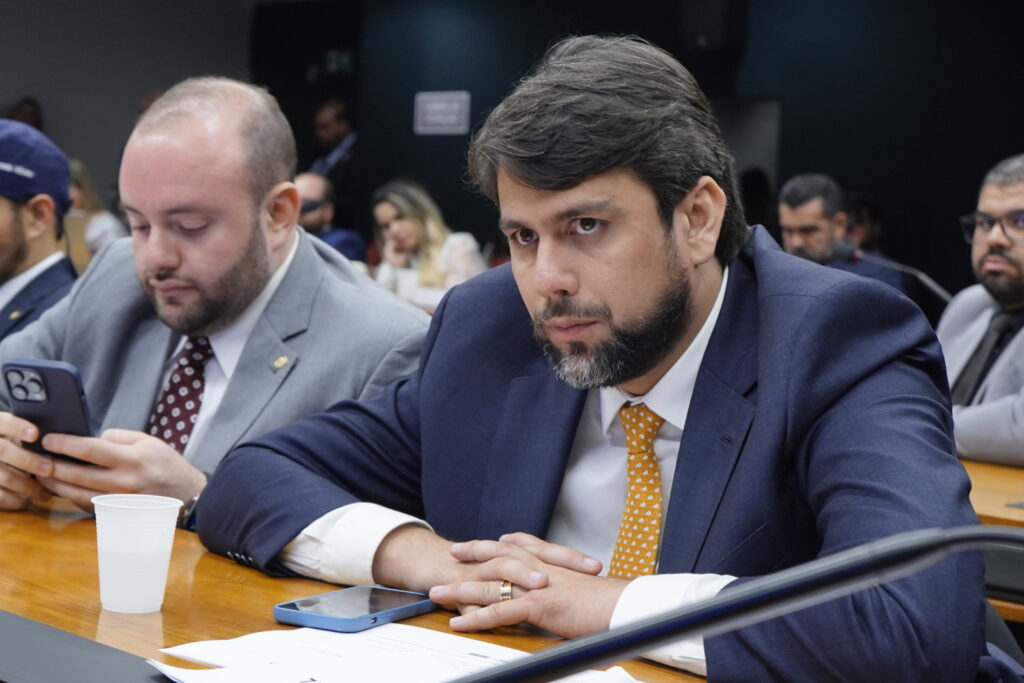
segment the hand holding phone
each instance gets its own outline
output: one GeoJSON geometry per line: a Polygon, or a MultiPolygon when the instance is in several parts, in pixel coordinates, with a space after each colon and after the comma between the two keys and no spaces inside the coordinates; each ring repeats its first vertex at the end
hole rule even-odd
{"type": "Polygon", "coordinates": [[[93,436],[82,382],[77,370],[73,365],[58,361],[27,359],[12,359],[2,365],[3,384],[13,414],[31,422],[37,427],[39,435],[36,441],[23,443],[23,447],[34,452],[67,460],[67,456],[47,451],[41,444],[43,437],[51,432],[79,436],[93,436]]]}
{"type": "Polygon", "coordinates": [[[272,613],[278,622],[343,632],[354,632],[432,611],[438,607],[425,594],[375,586],[356,586],[298,600],[277,604],[272,613]]]}

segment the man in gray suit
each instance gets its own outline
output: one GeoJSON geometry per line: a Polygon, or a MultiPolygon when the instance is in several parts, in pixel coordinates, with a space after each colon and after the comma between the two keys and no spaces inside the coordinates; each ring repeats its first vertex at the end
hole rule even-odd
{"type": "Polygon", "coordinates": [[[1024,466],[1024,334],[1019,333],[1024,325],[1024,154],[1001,161],[984,178],[975,212],[961,218],[965,237],[971,245],[971,261],[979,283],[960,292],[950,303],[939,323],[937,333],[945,355],[953,402],[954,429],[957,452],[961,457],[1024,466]]]}
{"type": "Polygon", "coordinates": [[[35,426],[7,412],[0,416],[0,508],[19,509],[57,493],[86,509],[98,492],[139,492],[168,495],[194,505],[210,474],[231,447],[347,398],[368,398],[416,366],[427,319],[362,276],[338,253],[296,226],[301,200],[293,182],[296,152],[292,132],[273,98],[261,89],[223,78],[188,79],[163,95],[140,119],[124,150],[119,187],[132,229],[132,239],[115,242],[99,254],[69,296],[30,327],[0,344],[0,360],[22,357],[67,361],[80,369],[98,438],[51,434],[42,439],[43,448],[87,463],[39,456],[19,445],[40,437],[35,426]]]}
{"type": "MultiPolygon", "coordinates": [[[[960,457],[1012,465],[1024,465],[1024,334],[1020,334],[1024,323],[1024,153],[1004,160],[991,169],[983,180],[975,212],[961,218],[964,235],[971,247],[971,261],[979,284],[968,287],[951,300],[936,329],[943,350],[952,395],[955,447],[960,457]]],[[[1024,601],[1024,553],[1014,549],[991,549],[985,552],[986,593],[991,597],[1018,602],[1024,601]]]]}

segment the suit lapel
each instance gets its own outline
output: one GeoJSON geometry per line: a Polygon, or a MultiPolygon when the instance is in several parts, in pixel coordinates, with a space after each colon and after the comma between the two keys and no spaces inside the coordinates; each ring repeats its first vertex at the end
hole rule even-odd
{"type": "Polygon", "coordinates": [[[576,390],[557,379],[551,370],[541,374],[517,378],[511,384],[501,413],[503,417],[495,435],[483,482],[477,538],[495,538],[506,532],[523,531],[541,536],[546,533],[560,489],[586,395],[585,391],[576,390]]]}
{"type": "Polygon", "coordinates": [[[988,315],[982,315],[974,319],[965,329],[963,334],[959,338],[959,343],[954,347],[945,350],[948,380],[951,388],[970,359],[972,354],[985,334],[995,309],[992,309],[988,315]]]}
{"type": "Polygon", "coordinates": [[[756,382],[757,362],[757,289],[751,270],[740,258],[731,265],[725,300],[698,373],[677,460],[659,561],[659,572],[690,572],[695,570],[703,547],[749,431],[754,415],[754,404],[746,397],[756,382]]]}
{"type": "Polygon", "coordinates": [[[70,263],[66,258],[62,258],[29,281],[0,312],[0,338],[4,337],[13,329],[20,327],[25,319],[32,315],[39,301],[47,297],[57,289],[73,282],[76,276],[70,263]]]}
{"type": "Polygon", "coordinates": [[[31,314],[34,308],[32,302],[22,300],[20,292],[7,306],[0,310],[0,338],[3,338],[27,316],[31,314]]]}
{"type": "Polygon", "coordinates": [[[985,377],[974,398],[972,404],[982,403],[1002,396],[996,394],[990,399],[987,395],[989,389],[996,385],[1000,387],[1020,387],[1019,383],[1021,356],[1024,351],[1024,333],[1018,331],[995,360],[985,377]]]}
{"type": "Polygon", "coordinates": [[[140,324],[125,355],[118,386],[105,413],[101,428],[123,428],[129,425],[141,425],[140,429],[145,431],[155,402],[159,394],[168,359],[180,340],[180,336],[164,325],[154,313],[140,324]],[[153,362],[156,350],[163,362],[153,362]]]}
{"type": "Polygon", "coordinates": [[[202,441],[192,453],[192,463],[200,470],[211,472],[227,452],[239,442],[270,402],[299,360],[298,354],[275,334],[273,328],[265,319],[261,319],[250,335],[218,408],[201,437],[202,441]]]}
{"type": "Polygon", "coordinates": [[[270,300],[248,339],[216,412],[193,452],[193,465],[204,471],[211,472],[230,449],[239,443],[267,407],[301,358],[296,350],[287,344],[288,340],[308,330],[312,314],[311,301],[324,275],[325,266],[302,231],[297,229],[297,251],[287,273],[270,300]]]}

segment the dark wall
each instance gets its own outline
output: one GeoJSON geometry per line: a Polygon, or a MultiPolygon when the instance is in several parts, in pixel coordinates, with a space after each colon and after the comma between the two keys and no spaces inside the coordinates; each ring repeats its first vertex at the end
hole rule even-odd
{"type": "Polygon", "coordinates": [[[320,103],[329,98],[340,97],[354,103],[357,94],[359,70],[362,2],[358,0],[342,0],[330,2],[313,1],[265,4],[254,8],[252,27],[251,69],[253,81],[267,87],[279,101],[285,115],[292,124],[299,151],[300,171],[306,169],[318,153],[312,125],[315,110],[320,103]]]}
{"type": "Polygon", "coordinates": [[[418,177],[428,186],[453,229],[474,232],[481,244],[496,237],[497,213],[488,201],[472,192],[464,183],[466,151],[470,136],[417,136],[413,134],[413,97],[418,90],[468,90],[471,94],[471,120],[474,130],[555,38],[571,33],[610,32],[636,32],[667,44],[675,41],[676,2],[650,2],[653,12],[639,12],[625,3],[579,3],[527,1],[511,3],[486,3],[473,0],[381,0],[366,3],[361,58],[359,111],[364,154],[370,154],[374,184],[403,173],[418,177]]]}
{"type": "Polygon", "coordinates": [[[42,107],[46,134],[69,155],[85,163],[103,200],[112,208],[122,150],[136,120],[140,100],[153,91],[167,88],[186,77],[213,73],[243,79],[250,77],[246,56],[250,41],[250,9],[241,3],[186,0],[163,3],[132,0],[107,0],[101,4],[58,0],[0,3],[0,115],[6,115],[17,99],[28,94],[38,99],[42,107]]]}
{"type": "Polygon", "coordinates": [[[426,3],[412,1],[386,0],[367,3],[364,30],[363,68],[359,104],[363,150],[374,188],[399,174],[418,178],[429,190],[453,229],[471,231],[483,242],[490,236],[488,228],[496,222],[488,203],[468,190],[463,181],[468,136],[418,136],[413,133],[414,95],[420,91],[468,90],[471,95],[471,123],[475,126],[500,99],[530,61],[529,47],[520,41],[510,41],[508,27],[522,21],[522,10],[512,2],[497,4],[455,1],[426,3]]]}
{"type": "Polygon", "coordinates": [[[770,95],[782,101],[779,178],[785,179],[802,171],[827,171],[848,189],[870,193],[881,201],[884,214],[883,250],[896,259],[923,269],[953,292],[972,281],[967,246],[959,236],[956,217],[974,209],[979,183],[986,170],[1006,156],[1024,151],[1020,95],[1024,62],[1020,46],[998,37],[1024,20],[1024,2],[995,2],[847,0],[817,4],[799,0],[751,0],[748,22],[747,47],[736,84],[737,95],[770,95]]]}
{"type": "MultiPolygon", "coordinates": [[[[254,56],[268,46],[279,53],[261,63],[271,69],[290,64],[290,81],[305,78],[304,64],[323,59],[323,49],[296,57],[282,41],[319,40],[356,46],[355,71],[347,82],[357,93],[357,117],[371,188],[398,174],[414,175],[426,183],[454,228],[474,232],[483,243],[495,235],[496,211],[464,184],[466,136],[422,137],[412,133],[413,97],[420,90],[468,90],[472,96],[472,125],[477,126],[553,40],[570,33],[636,33],[678,55],[712,97],[769,97],[782,105],[778,178],[806,171],[827,171],[849,189],[869,193],[881,201],[884,214],[883,250],[900,260],[923,269],[952,291],[972,281],[966,246],[958,236],[956,217],[973,209],[980,178],[998,159],[1024,151],[1021,99],[1024,59],[1013,33],[1024,19],[1024,3],[1014,0],[968,3],[957,0],[837,0],[825,3],[802,0],[641,0],[630,3],[595,0],[585,3],[563,0],[486,3],[473,0],[352,0],[344,2],[286,4],[282,8],[311,6],[323,16],[283,30],[275,18],[263,47],[254,43],[254,56]],[[708,23],[712,46],[701,48],[702,23],[708,23]],[[730,26],[714,27],[717,16],[730,26]]],[[[308,140],[311,104],[285,104],[301,141],[308,140]]],[[[257,15],[254,33],[264,26],[257,15]]]]}

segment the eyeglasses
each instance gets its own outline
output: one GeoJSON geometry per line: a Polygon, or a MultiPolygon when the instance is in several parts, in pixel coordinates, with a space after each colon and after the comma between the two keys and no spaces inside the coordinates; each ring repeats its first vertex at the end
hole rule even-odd
{"type": "Polygon", "coordinates": [[[304,214],[321,208],[326,202],[323,200],[302,200],[300,210],[300,214],[304,214]]]}
{"type": "Polygon", "coordinates": [[[1024,240],[1024,209],[1016,209],[998,217],[994,217],[982,212],[977,212],[960,217],[960,221],[964,236],[967,242],[971,244],[977,232],[987,235],[998,223],[1007,239],[1014,240],[1024,240]]]}

